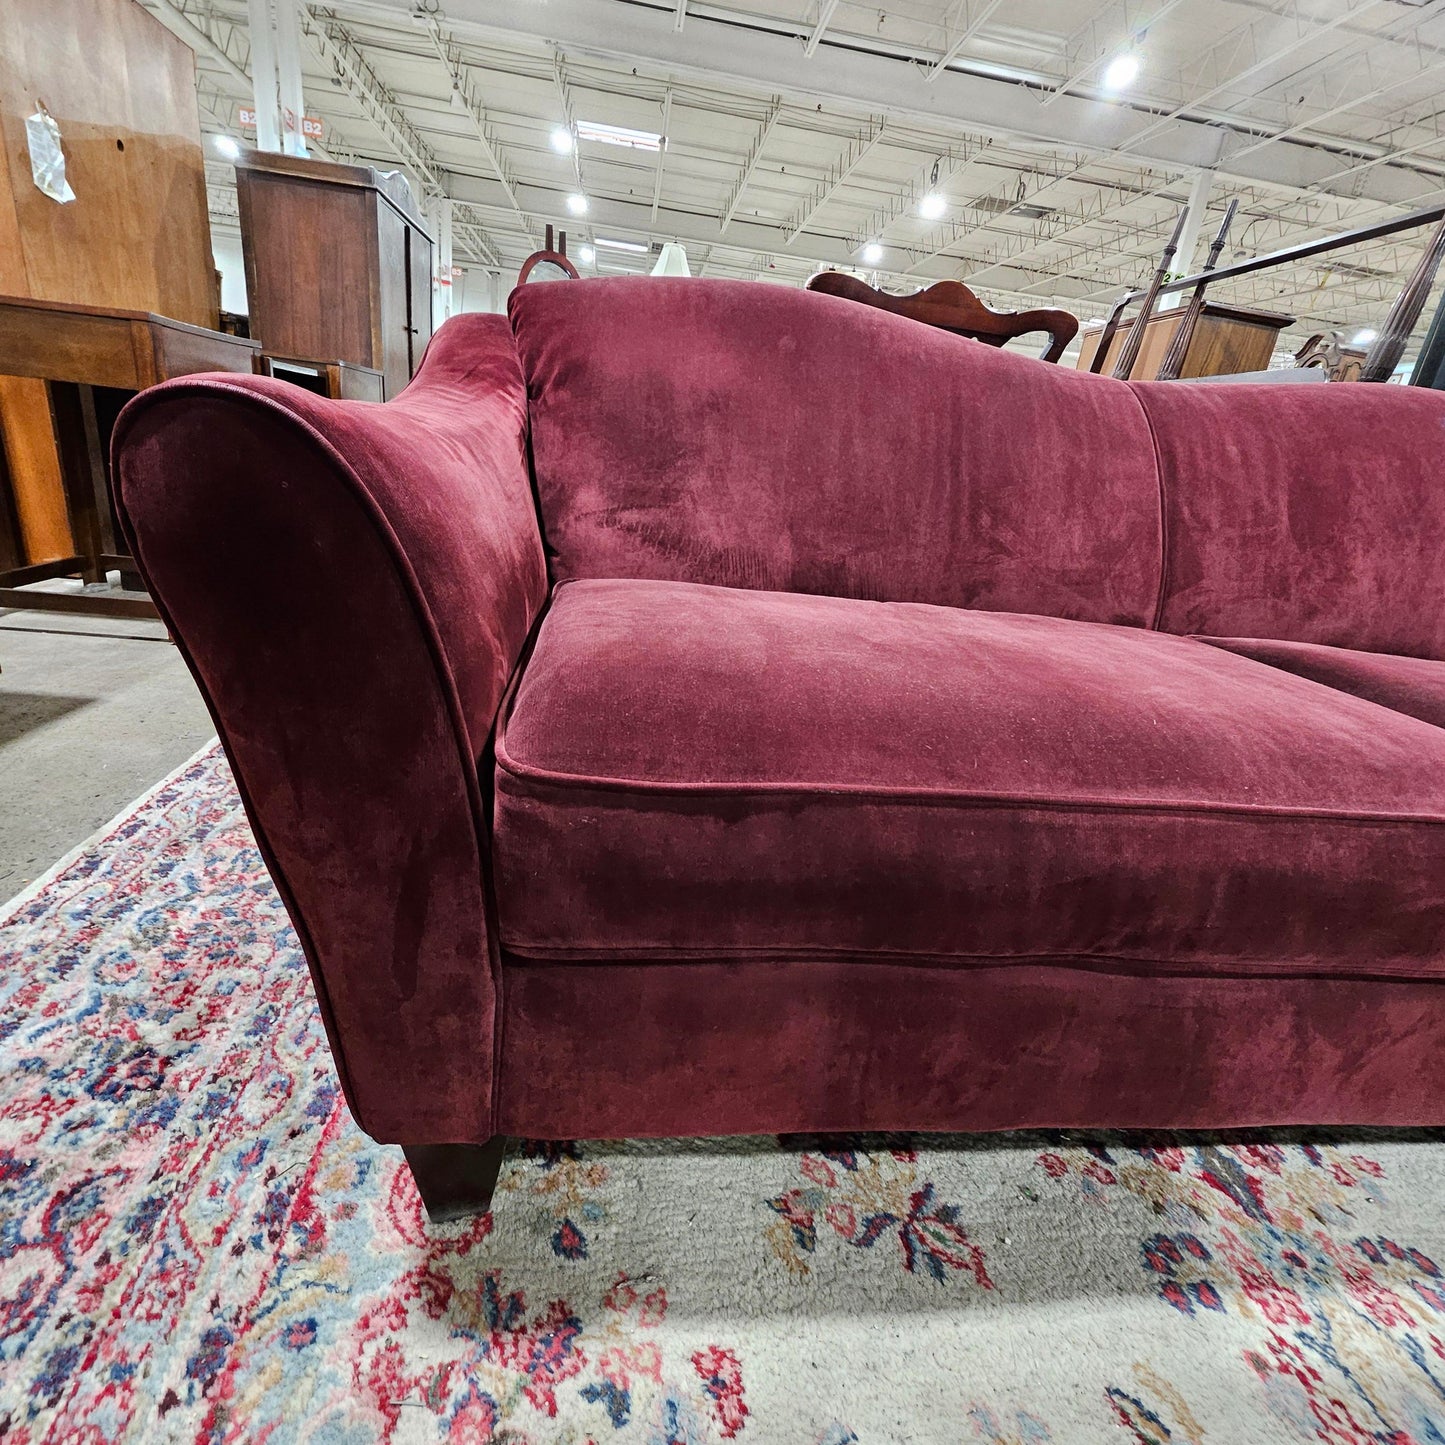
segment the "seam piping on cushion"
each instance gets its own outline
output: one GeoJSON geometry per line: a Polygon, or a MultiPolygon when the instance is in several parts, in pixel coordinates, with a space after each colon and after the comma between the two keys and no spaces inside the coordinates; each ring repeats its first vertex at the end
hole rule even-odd
{"type": "Polygon", "coordinates": [[[1164,470],[1156,431],[1148,408],[1136,389],[1137,383],[1125,382],[1144,418],[1149,434],[1155,463],[1159,510],[1159,581],[1153,618],[1149,630],[1160,631],[1166,601],[1170,559],[1168,517],[1165,492],[1164,470]]]}
{"type": "Polygon", "coordinates": [[[1332,810],[1157,800],[1122,801],[1092,797],[1060,799],[1017,793],[993,794],[942,789],[902,789],[862,785],[816,784],[793,782],[730,784],[696,784],[569,774],[518,763],[506,753],[504,729],[498,731],[495,754],[499,770],[522,782],[567,791],[678,797],[754,797],[810,795],[814,800],[897,802],[922,805],[943,804],[1028,811],[1129,813],[1167,816],[1181,813],[1258,818],[1277,821],[1320,820],[1384,826],[1403,824],[1445,825],[1445,814],[1380,813],[1364,814],[1332,810]]]}
{"type": "MultiPolygon", "coordinates": [[[[480,784],[475,761],[471,756],[455,675],[415,572],[395,532],[360,474],[308,420],[296,414],[275,398],[223,381],[198,381],[181,378],[148,391],[147,411],[186,391],[206,396],[222,392],[245,403],[250,403],[301,432],[333,463],[375,528],[384,551],[391,557],[400,584],[411,606],[441,682],[441,692],[459,756],[469,808],[472,813],[478,860],[482,868],[487,867],[485,842],[489,835],[484,826],[480,784]]],[[[494,977],[494,1014],[500,1009],[500,961],[494,977]]],[[[111,445],[115,446],[122,433],[119,423],[111,445]]],[[[126,424],[128,429],[143,412],[137,411],[126,424]]],[[[490,1119],[495,1100],[489,1098],[487,1114],[490,1119]]],[[[218,731],[226,736],[217,719],[218,731]]],[[[484,926],[493,922],[483,917],[484,926]]],[[[494,1017],[494,1038],[498,1019],[494,1017]]]]}
{"type": "Polygon", "coordinates": [[[751,963],[791,964],[812,962],[934,968],[966,964],[980,968],[1056,966],[1171,980],[1215,979],[1246,980],[1263,978],[1293,981],[1346,982],[1380,981],[1445,985],[1445,973],[1380,969],[1325,973],[1304,964],[1293,968],[1269,961],[1237,960],[1207,970],[1197,965],[1181,965],[1163,960],[1115,955],[1054,953],[1020,954],[937,953],[794,946],[789,948],[716,950],[657,947],[589,951],[523,943],[507,943],[502,946],[517,963],[547,967],[636,963],[645,966],[751,963]]]}

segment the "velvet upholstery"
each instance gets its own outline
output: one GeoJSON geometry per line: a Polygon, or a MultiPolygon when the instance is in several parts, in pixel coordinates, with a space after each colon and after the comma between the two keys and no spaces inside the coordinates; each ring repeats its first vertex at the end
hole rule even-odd
{"type": "Polygon", "coordinates": [[[500,1131],[548,1138],[717,1131],[1445,1122],[1436,1059],[1445,1041],[1445,750],[1436,668],[1445,666],[1444,397],[1398,389],[1139,386],[1061,371],[835,298],[724,282],[624,279],[524,288],[505,317],[458,317],[440,328],[414,383],[386,406],[328,402],[280,382],[226,376],[172,382],[133,401],[116,429],[115,474],[123,530],[217,721],[260,845],[302,938],[350,1107],[369,1134],[406,1145],[477,1143],[500,1131]]]}
{"type": "Polygon", "coordinates": [[[1131,383],[1147,415],[1157,449],[1165,514],[1166,567],[1157,626],[1175,633],[1287,640],[1445,660],[1445,566],[1440,565],[1445,519],[1445,394],[1422,388],[1371,386],[1280,387],[1263,385],[1131,383]]]}
{"type": "Polygon", "coordinates": [[[554,578],[640,577],[1017,611],[1144,625],[1153,620],[1159,583],[1159,496],[1147,424],[1127,385],[1055,368],[835,297],[740,282],[610,277],[578,286],[529,285],[513,291],[509,309],[528,383],[538,498],[554,578]]]}
{"type": "Polygon", "coordinates": [[[501,943],[515,956],[575,960],[847,954],[955,962],[1047,956],[1131,961],[1164,972],[1351,974],[1445,977],[1445,731],[1196,642],[1133,629],[1050,618],[625,579],[572,582],[557,589],[497,741],[495,848],[501,943]]]}
{"type": "Polygon", "coordinates": [[[1445,1055],[1445,1007],[1439,982],[1280,978],[1161,977],[1046,960],[943,969],[909,963],[834,959],[540,964],[504,955],[505,998],[498,1128],[526,1138],[556,1135],[561,1120],[580,1138],[854,1130],[990,1130],[1031,1127],[1225,1128],[1284,1124],[1438,1126],[1445,1115],[1436,1061],[1445,1055]]]}
{"type": "Polygon", "coordinates": [[[524,387],[504,320],[468,316],[440,330],[411,386],[388,405],[331,402],[278,380],[224,376],[185,379],[149,390],[125,408],[115,436],[117,498],[131,548],[213,711],[261,846],[307,952],[347,1099],[361,1126],[383,1141],[464,1142],[490,1134],[497,965],[485,900],[485,820],[477,771],[500,697],[545,594],[545,575],[526,472],[524,387]]]}
{"type": "Polygon", "coordinates": [[[1312,644],[1262,639],[1203,637],[1198,640],[1372,702],[1445,729],[1445,662],[1312,644]]]}

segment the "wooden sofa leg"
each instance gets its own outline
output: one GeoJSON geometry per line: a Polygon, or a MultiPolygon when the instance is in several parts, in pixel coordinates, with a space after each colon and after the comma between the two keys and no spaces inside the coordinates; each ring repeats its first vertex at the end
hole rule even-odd
{"type": "Polygon", "coordinates": [[[430,1221],[447,1222],[488,1212],[508,1141],[506,1137],[498,1135],[481,1145],[452,1144],[401,1146],[430,1221]]]}

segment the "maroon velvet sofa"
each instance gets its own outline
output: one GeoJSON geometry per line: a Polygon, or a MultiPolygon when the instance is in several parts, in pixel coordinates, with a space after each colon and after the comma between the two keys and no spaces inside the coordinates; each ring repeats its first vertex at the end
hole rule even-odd
{"type": "Polygon", "coordinates": [[[388,405],[331,402],[272,379],[210,376],[156,386],[127,407],[115,435],[118,500],[128,540],[212,710],[265,859],[301,937],[350,1109],[374,1139],[401,1144],[435,1215],[486,1204],[504,1139],[809,1131],[1442,1123],[1445,1103],[1445,396],[1422,389],[1128,384],[1057,369],[829,296],[737,282],[623,279],[524,287],[505,317],[462,316],[441,327],[412,385],[388,405]]]}

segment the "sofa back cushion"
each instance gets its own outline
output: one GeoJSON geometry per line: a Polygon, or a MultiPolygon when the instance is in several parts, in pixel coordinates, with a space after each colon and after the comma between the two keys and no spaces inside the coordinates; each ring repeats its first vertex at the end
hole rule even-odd
{"type": "Polygon", "coordinates": [[[1145,417],[1129,386],[1012,355],[840,298],[752,283],[690,279],[620,278],[522,287],[513,293],[508,308],[528,385],[535,481],[553,578],[647,578],[1024,612],[1148,626],[1156,613],[1160,572],[1160,505],[1154,453],[1145,417]]]}
{"type": "Polygon", "coordinates": [[[1427,389],[1355,384],[1312,387],[1133,383],[1149,419],[1157,446],[1165,511],[1166,565],[1158,626],[1175,633],[1284,640],[1436,659],[1445,658],[1445,394],[1427,389]]]}

